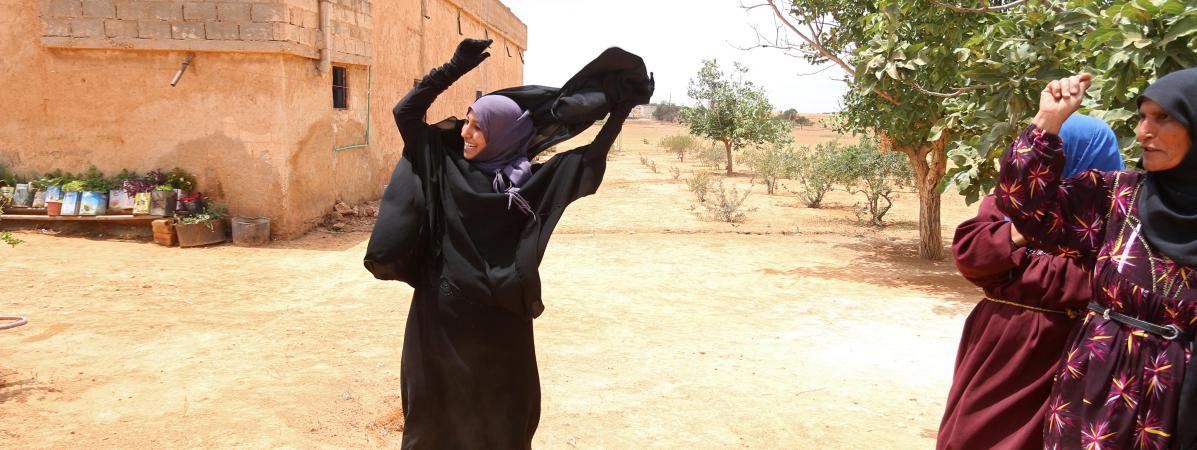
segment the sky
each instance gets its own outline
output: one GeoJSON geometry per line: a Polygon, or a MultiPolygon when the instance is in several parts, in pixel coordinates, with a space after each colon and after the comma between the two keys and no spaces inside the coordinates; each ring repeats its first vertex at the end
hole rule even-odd
{"type": "Polygon", "coordinates": [[[528,26],[529,41],[525,59],[524,83],[559,86],[607,47],[617,46],[641,56],[657,81],[653,103],[668,101],[689,105],[695,104],[686,94],[689,80],[696,75],[704,59],[716,59],[727,73],[736,60],[750,69],[745,78],[764,87],[775,110],[795,109],[800,112],[817,113],[837,111],[846,86],[840,79],[844,74],[840,68],[834,67],[813,75],[823,67],[813,67],[800,58],[788,56],[775,49],[740,50],[757,43],[754,23],[763,34],[774,35],[776,27],[771,10],[765,7],[746,12],[737,0],[501,0],[528,26]]]}

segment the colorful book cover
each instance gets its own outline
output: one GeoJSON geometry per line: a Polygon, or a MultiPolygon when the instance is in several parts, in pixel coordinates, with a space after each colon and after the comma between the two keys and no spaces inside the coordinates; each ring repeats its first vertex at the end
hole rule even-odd
{"type": "Polygon", "coordinates": [[[46,187],[46,202],[58,202],[62,201],[63,196],[62,195],[61,186],[56,185],[46,187]]]}
{"type": "Polygon", "coordinates": [[[108,206],[108,201],[107,197],[104,193],[91,191],[82,192],[79,209],[79,215],[92,216],[105,214],[108,206]]]}
{"type": "Polygon", "coordinates": [[[151,205],[151,194],[148,192],[134,194],[133,214],[138,215],[147,215],[150,213],[151,205]]]}
{"type": "Polygon", "coordinates": [[[69,216],[70,215],[78,215],[78,211],[80,195],[80,192],[63,192],[62,202],[61,215],[69,216]]]}
{"type": "Polygon", "coordinates": [[[133,209],[133,198],[127,194],[124,190],[113,190],[109,192],[108,210],[113,211],[127,211],[133,209]]]}

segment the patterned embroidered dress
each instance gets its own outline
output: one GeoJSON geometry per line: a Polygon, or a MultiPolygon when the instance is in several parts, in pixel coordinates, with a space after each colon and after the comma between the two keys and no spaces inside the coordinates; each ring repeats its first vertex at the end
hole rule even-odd
{"type": "MultiPolygon", "coordinates": [[[[1096,256],[1093,282],[1094,301],[1117,312],[1161,325],[1173,325],[1190,336],[1197,328],[1197,270],[1179,265],[1150,247],[1140,227],[1136,198],[1143,180],[1142,173],[1088,171],[1069,179],[1059,180],[1065,162],[1060,137],[1033,126],[1028,127],[1003,156],[996,204],[1036,246],[1072,256],[1096,256]]],[[[1190,353],[1191,341],[1167,339],[1089,312],[1072,334],[1050,397],[1044,431],[1046,448],[1123,449],[1168,449],[1179,425],[1177,421],[1182,385],[1190,353]]]]}

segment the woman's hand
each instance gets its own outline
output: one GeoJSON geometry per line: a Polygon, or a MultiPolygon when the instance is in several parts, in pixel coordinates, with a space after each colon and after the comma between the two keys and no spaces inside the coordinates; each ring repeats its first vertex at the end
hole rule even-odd
{"type": "Polygon", "coordinates": [[[463,73],[467,72],[475,68],[491,55],[486,50],[494,41],[490,39],[483,40],[473,39],[465,39],[458,45],[454,54],[449,62],[463,73]]]}
{"type": "Polygon", "coordinates": [[[1092,76],[1086,72],[1080,74],[1050,82],[1041,93],[1039,110],[1032,123],[1041,129],[1054,134],[1058,134],[1063,123],[1074,113],[1079,109],[1085,93],[1092,83],[1092,76]]]}

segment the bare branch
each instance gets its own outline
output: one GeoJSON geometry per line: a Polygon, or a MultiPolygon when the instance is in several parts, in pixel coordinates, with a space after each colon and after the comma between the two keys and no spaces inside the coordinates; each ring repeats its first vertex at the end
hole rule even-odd
{"type": "Polygon", "coordinates": [[[813,72],[805,73],[800,73],[796,75],[801,76],[809,76],[818,74],[836,66],[829,64],[813,72]]]}
{"type": "MultiPolygon", "coordinates": [[[[1011,3],[997,6],[987,6],[979,8],[973,8],[963,7],[942,2],[939,0],[932,0],[932,2],[938,6],[950,9],[950,10],[962,13],[974,13],[997,12],[1004,11],[1018,6],[1027,2],[1027,0],[1017,0],[1011,3]]],[[[1046,2],[1050,4],[1050,0],[1042,0],[1046,2]]]]}
{"type": "Polygon", "coordinates": [[[994,87],[997,85],[995,84],[970,86],[954,88],[952,92],[948,93],[943,93],[927,90],[914,80],[908,81],[913,88],[927,95],[942,98],[952,98],[962,96],[971,92],[986,90],[994,87]]]}

